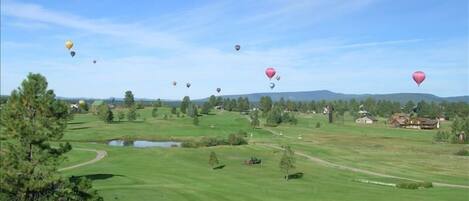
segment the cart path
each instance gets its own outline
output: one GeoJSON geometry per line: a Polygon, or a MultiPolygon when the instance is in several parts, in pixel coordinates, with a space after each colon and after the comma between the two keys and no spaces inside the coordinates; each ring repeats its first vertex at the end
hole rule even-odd
{"type": "Polygon", "coordinates": [[[95,163],[101,160],[107,156],[107,152],[103,150],[88,149],[82,148],[75,148],[75,150],[88,151],[92,152],[96,152],[96,157],[93,159],[92,160],[81,163],[67,167],[61,168],[57,170],[59,171],[63,171],[72,169],[87,165],[95,163]]]}

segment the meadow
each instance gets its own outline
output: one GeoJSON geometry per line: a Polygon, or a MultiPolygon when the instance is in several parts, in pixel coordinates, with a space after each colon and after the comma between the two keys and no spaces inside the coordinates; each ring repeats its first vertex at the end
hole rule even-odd
{"type": "MultiPolygon", "coordinates": [[[[139,110],[140,116],[136,122],[121,121],[109,124],[105,123],[92,114],[77,114],[69,124],[63,140],[72,142],[74,148],[104,150],[108,153],[105,158],[95,163],[61,172],[67,176],[85,176],[93,180],[93,185],[106,200],[282,200],[469,200],[469,189],[437,186],[430,188],[412,190],[359,182],[357,180],[363,179],[380,182],[397,183],[407,180],[372,175],[329,166],[300,155],[296,156],[296,167],[294,171],[304,173],[302,178],[285,181],[279,167],[279,163],[282,152],[275,148],[284,145],[289,145],[298,153],[336,164],[368,171],[416,180],[458,185],[469,186],[469,157],[453,154],[467,145],[434,143],[432,139],[436,131],[389,128],[381,122],[375,125],[356,125],[348,115],[344,120],[328,125],[326,117],[320,114],[297,114],[298,125],[283,124],[277,127],[262,127],[255,129],[250,128],[248,117],[235,112],[217,111],[200,117],[200,125],[194,126],[191,118],[170,116],[170,108],[159,108],[158,117],[151,117],[151,108],[139,110]],[[105,144],[108,140],[125,138],[155,140],[176,140],[180,141],[198,139],[207,136],[226,136],[240,130],[246,131],[248,135],[249,145],[190,148],[152,148],[112,147],[105,144]],[[208,164],[210,151],[216,152],[221,163],[227,165],[222,170],[212,170],[208,164]],[[242,163],[252,156],[261,158],[263,162],[262,166],[247,166],[242,163]],[[168,118],[162,118],[166,114],[168,118]]],[[[65,167],[94,159],[95,152],[74,150],[67,154],[68,158],[61,167],[65,167]]],[[[440,129],[447,130],[451,122],[445,122],[440,129]]]]}

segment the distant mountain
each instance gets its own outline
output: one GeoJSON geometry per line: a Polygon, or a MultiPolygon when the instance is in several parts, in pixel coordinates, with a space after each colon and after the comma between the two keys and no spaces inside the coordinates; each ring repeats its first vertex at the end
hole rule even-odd
{"type": "MultiPolygon", "coordinates": [[[[326,90],[319,90],[315,91],[289,92],[265,93],[241,94],[239,95],[227,95],[222,97],[226,98],[230,98],[247,97],[250,101],[255,102],[259,101],[262,96],[269,96],[275,101],[279,101],[282,97],[286,100],[299,101],[317,101],[324,100],[328,101],[335,100],[348,100],[353,99],[360,100],[364,100],[368,98],[372,98],[378,100],[383,100],[396,101],[404,103],[410,100],[417,102],[423,100],[431,102],[431,101],[438,102],[446,101],[451,102],[465,102],[469,103],[469,96],[445,97],[439,97],[431,94],[417,93],[402,93],[380,94],[349,94],[337,93],[326,90]]],[[[202,101],[208,100],[207,98],[199,100],[202,101]]]]}

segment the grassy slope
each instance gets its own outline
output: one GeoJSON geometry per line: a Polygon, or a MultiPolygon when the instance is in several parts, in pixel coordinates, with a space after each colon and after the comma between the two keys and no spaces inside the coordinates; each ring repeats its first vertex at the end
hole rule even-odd
{"type": "MultiPolygon", "coordinates": [[[[389,180],[335,169],[329,169],[300,157],[297,158],[297,170],[305,173],[304,179],[283,182],[278,166],[280,153],[264,147],[255,145],[232,147],[228,146],[208,148],[190,149],[177,148],[171,149],[150,148],[144,149],[110,147],[100,144],[74,143],[75,147],[103,149],[108,151],[108,157],[98,163],[63,172],[67,175],[113,174],[121,176],[103,175],[95,177],[94,185],[107,200],[467,200],[469,195],[467,189],[436,188],[419,190],[408,190],[355,182],[354,179],[369,179],[386,182],[389,180]],[[227,168],[217,171],[210,170],[207,164],[209,152],[215,150],[221,162],[227,164],[227,168]],[[260,157],[266,162],[262,167],[245,167],[241,162],[253,155],[260,157]]],[[[434,131],[421,131],[384,128],[384,125],[358,126],[346,120],[343,125],[328,125],[322,115],[312,115],[301,116],[297,126],[284,125],[271,129],[292,138],[276,136],[262,129],[249,130],[247,119],[238,114],[225,112],[220,114],[201,117],[201,126],[197,127],[193,126],[190,118],[162,120],[162,115],[156,119],[150,118],[150,109],[145,109],[142,116],[146,118],[145,122],[132,123],[126,122],[109,125],[104,124],[91,115],[77,115],[65,137],[69,140],[102,140],[116,138],[126,135],[148,139],[189,138],[193,137],[223,135],[243,129],[254,133],[254,142],[290,144],[297,150],[331,161],[380,172],[420,179],[453,183],[466,184],[469,179],[467,158],[453,156],[452,153],[463,145],[431,144],[434,131]],[[316,122],[321,122],[321,128],[315,128],[316,122]],[[297,139],[298,134],[303,136],[302,140],[297,139]]],[[[84,159],[77,150],[69,154],[75,159],[84,159]]],[[[162,112],[170,112],[166,107],[162,112]]]]}

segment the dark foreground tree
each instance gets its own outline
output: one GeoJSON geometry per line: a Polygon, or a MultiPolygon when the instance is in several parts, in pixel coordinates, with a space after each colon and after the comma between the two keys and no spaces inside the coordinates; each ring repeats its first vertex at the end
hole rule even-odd
{"type": "Polygon", "coordinates": [[[90,181],[85,179],[72,179],[62,178],[58,172],[57,167],[63,159],[63,154],[71,150],[71,145],[67,143],[61,143],[52,147],[49,142],[53,140],[60,140],[63,136],[63,132],[70,117],[67,106],[64,102],[57,100],[53,91],[47,89],[47,81],[41,74],[29,74],[18,89],[13,91],[10,97],[2,110],[1,117],[2,136],[8,140],[2,142],[0,153],[1,160],[0,171],[0,199],[24,201],[37,200],[102,200],[92,188],[90,181]]]}

